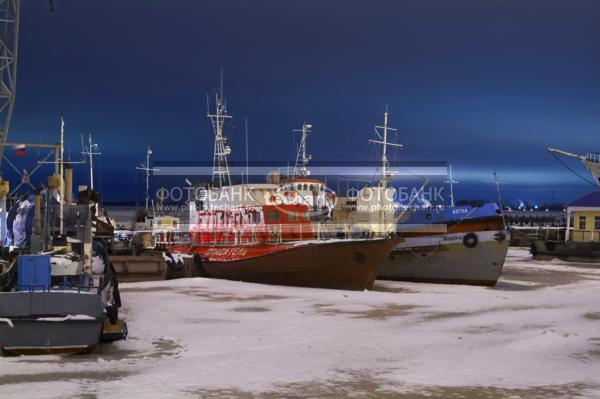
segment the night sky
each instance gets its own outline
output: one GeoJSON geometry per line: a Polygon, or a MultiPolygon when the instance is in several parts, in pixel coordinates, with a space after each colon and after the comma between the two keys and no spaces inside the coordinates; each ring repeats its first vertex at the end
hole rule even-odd
{"type": "MultiPolygon", "coordinates": [[[[549,145],[580,153],[600,150],[598,139],[600,132],[600,3],[596,1],[520,1],[266,0],[56,0],[56,12],[50,13],[44,1],[23,0],[17,98],[9,141],[58,141],[58,115],[65,114],[68,149],[73,159],[80,157],[80,133],[92,132],[101,147],[97,183],[107,200],[142,198],[141,176],[136,177],[135,166],[144,160],[146,143],[152,145],[155,160],[212,160],[213,135],[206,115],[206,94],[218,86],[219,69],[223,67],[229,112],[236,117],[240,128],[248,117],[251,160],[292,159],[293,150],[292,131],[306,121],[314,125],[309,148],[315,160],[363,160],[374,155],[366,140],[373,137],[373,124],[380,124],[386,103],[391,109],[391,125],[399,129],[397,141],[406,146],[399,154],[401,160],[450,161],[454,166],[458,198],[494,198],[491,170],[497,168],[507,199],[536,202],[556,200],[568,201],[593,188],[573,175],[544,150],[549,145]]],[[[234,160],[244,160],[244,143],[241,129],[230,136],[234,160]]],[[[586,170],[575,160],[566,161],[588,178],[586,170]]],[[[87,170],[78,166],[76,175],[82,181],[87,170]]]]}

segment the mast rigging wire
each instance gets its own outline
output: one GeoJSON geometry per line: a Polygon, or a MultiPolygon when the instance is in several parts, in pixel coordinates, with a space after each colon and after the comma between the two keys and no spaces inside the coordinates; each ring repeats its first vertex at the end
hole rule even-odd
{"type": "Polygon", "coordinates": [[[596,187],[596,184],[592,182],[573,169],[560,159],[554,152],[550,152],[553,157],[566,168],[582,180],[595,187],[596,187]]]}

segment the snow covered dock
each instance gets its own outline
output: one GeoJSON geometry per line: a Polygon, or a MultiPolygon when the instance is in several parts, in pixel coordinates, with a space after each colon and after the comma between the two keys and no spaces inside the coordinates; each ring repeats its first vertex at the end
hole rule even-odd
{"type": "Polygon", "coordinates": [[[422,284],[378,281],[374,292],[353,292],[269,286],[199,278],[125,284],[121,286],[130,335],[128,340],[99,347],[93,354],[68,357],[34,357],[0,358],[0,397],[108,397],[113,398],[152,397],[240,397],[249,398],[268,397],[329,398],[348,397],[439,397],[498,398],[600,397],[600,268],[558,262],[533,262],[526,249],[511,249],[501,281],[495,288],[422,284]]]}

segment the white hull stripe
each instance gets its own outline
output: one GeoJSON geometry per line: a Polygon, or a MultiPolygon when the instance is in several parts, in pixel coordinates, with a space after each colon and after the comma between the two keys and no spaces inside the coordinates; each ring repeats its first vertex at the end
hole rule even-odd
{"type": "MultiPolygon", "coordinates": [[[[440,246],[455,244],[462,244],[464,237],[468,234],[472,234],[469,232],[463,232],[459,233],[450,233],[443,235],[412,237],[406,237],[404,242],[400,243],[395,249],[403,249],[423,247],[428,247],[442,245],[440,246]]],[[[476,232],[472,232],[477,236],[479,242],[488,242],[496,240],[496,235],[501,232],[505,235],[506,239],[510,239],[508,231],[480,231],[476,232]]]]}

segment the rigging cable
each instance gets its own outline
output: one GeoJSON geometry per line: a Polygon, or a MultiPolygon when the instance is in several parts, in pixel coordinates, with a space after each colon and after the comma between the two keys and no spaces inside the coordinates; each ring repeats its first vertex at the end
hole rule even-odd
{"type": "Polygon", "coordinates": [[[566,168],[578,177],[589,184],[595,187],[597,186],[597,185],[589,180],[573,169],[560,159],[554,152],[550,152],[553,157],[566,168]]]}

